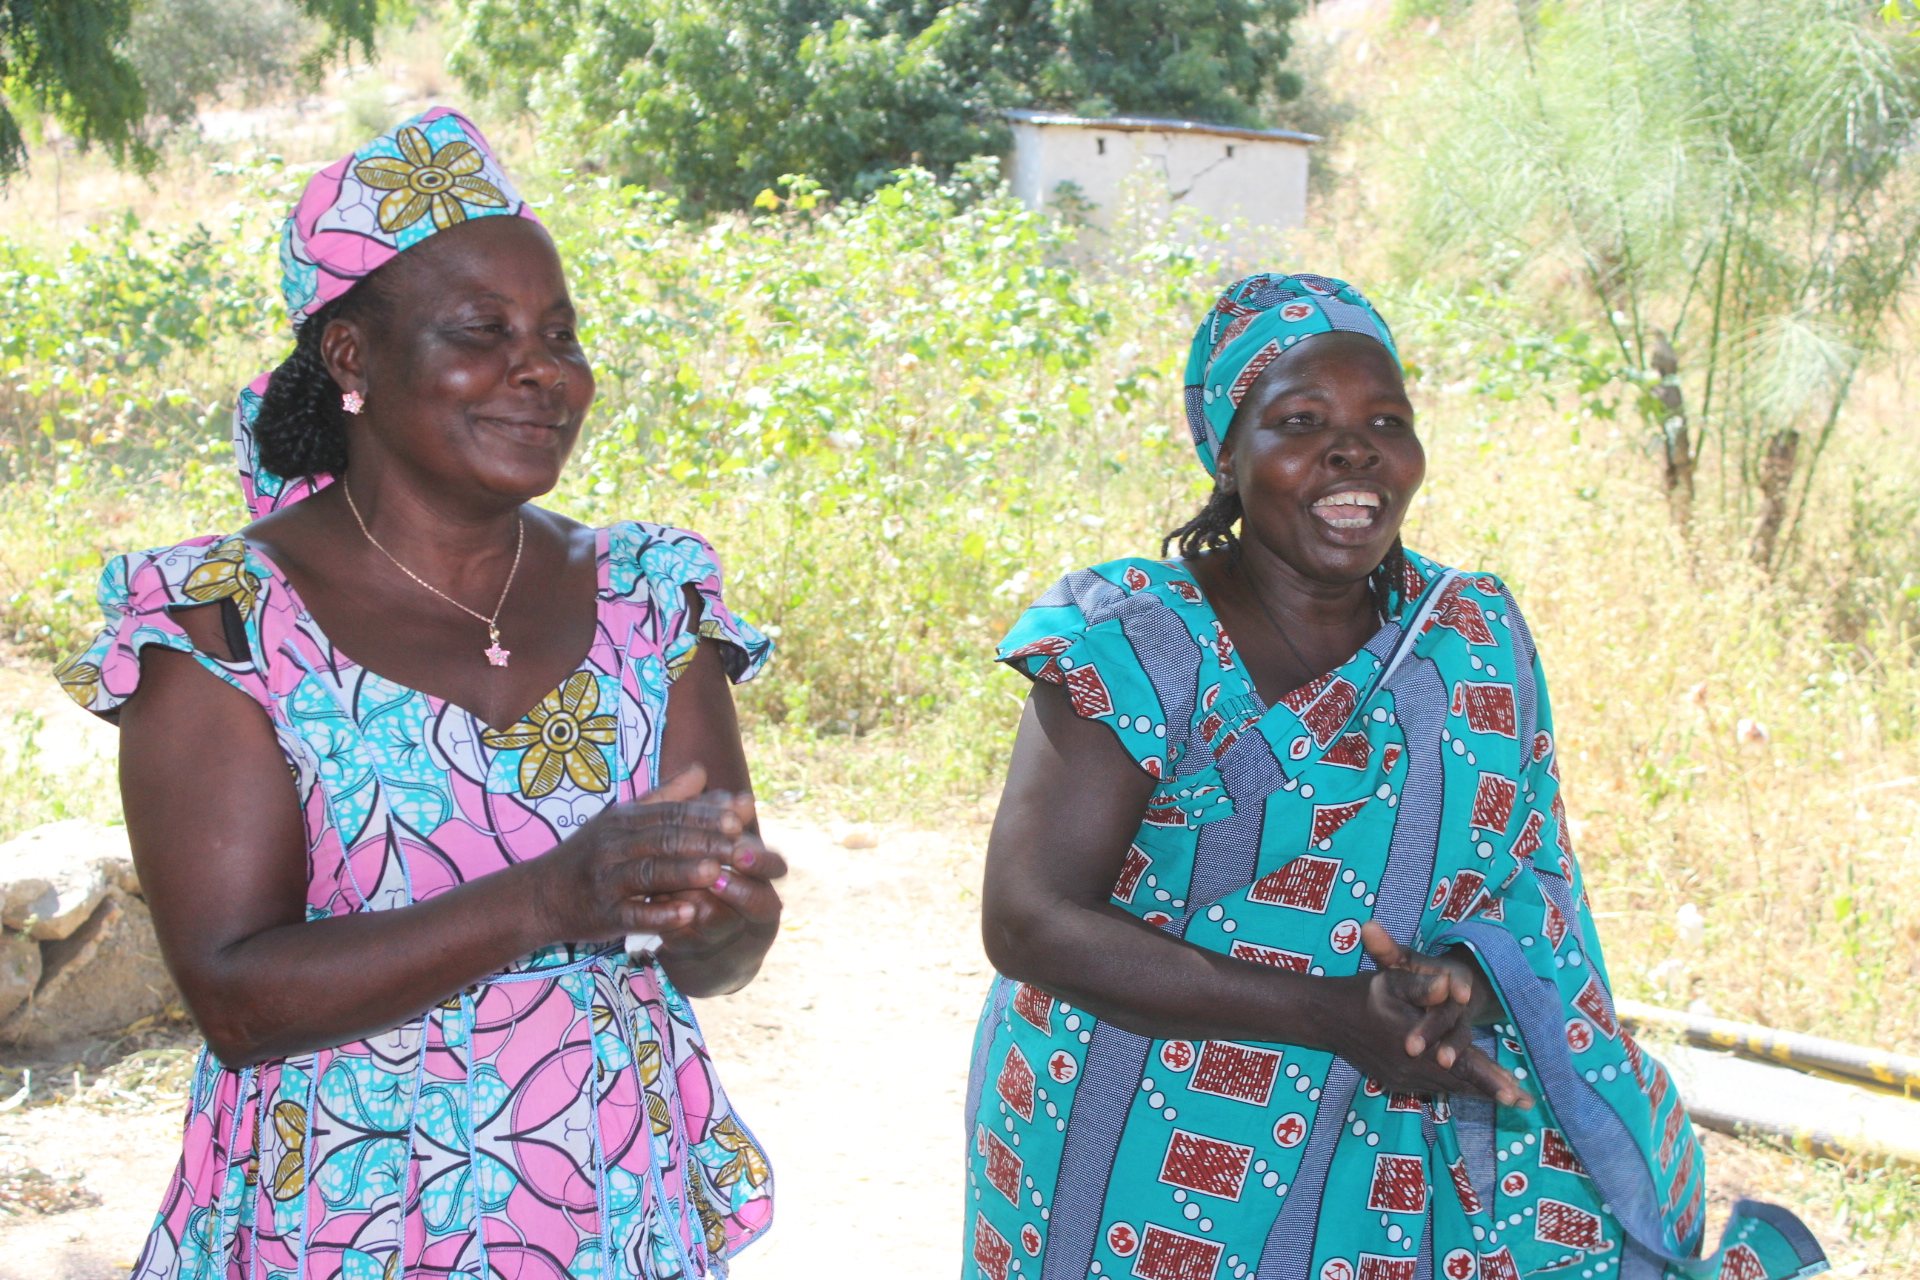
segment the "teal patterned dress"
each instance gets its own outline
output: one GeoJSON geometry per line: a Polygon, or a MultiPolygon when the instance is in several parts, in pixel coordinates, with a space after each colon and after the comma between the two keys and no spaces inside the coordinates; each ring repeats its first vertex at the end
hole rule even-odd
{"type": "Polygon", "coordinates": [[[1540,1099],[1531,1111],[1475,1099],[1391,1093],[1333,1054],[1281,1042],[1155,1040],[1103,1023],[1033,987],[997,977],[977,1030],[968,1099],[967,1278],[1183,1280],[1511,1280],[1545,1273],[1580,1280],[1777,1279],[1825,1270],[1820,1247],[1791,1213],[1742,1201],[1719,1250],[1702,1260],[1703,1156],[1669,1074],[1622,1028],[1565,818],[1547,691],[1531,637],[1509,591],[1492,575],[1456,573],[1412,555],[1391,619],[1351,660],[1266,707],[1192,576],[1180,565],[1129,558],[1066,576],[1018,621],[998,655],[1026,676],[1062,687],[1080,716],[1107,724],[1145,772],[1160,780],[1113,889],[1112,902],[1195,946],[1302,974],[1346,976],[1371,967],[1358,935],[1370,917],[1416,951],[1471,946],[1504,1001],[1504,1019],[1476,1039],[1540,1099]]]}

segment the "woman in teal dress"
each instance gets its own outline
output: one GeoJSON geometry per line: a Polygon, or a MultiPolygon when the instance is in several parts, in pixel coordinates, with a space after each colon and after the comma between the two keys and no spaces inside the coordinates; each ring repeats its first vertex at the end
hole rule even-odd
{"type": "Polygon", "coordinates": [[[1187,370],[1188,423],[1217,489],[1200,516],[1173,535],[1180,559],[1125,559],[1070,574],[1035,602],[998,653],[1034,682],[988,853],[984,939],[998,972],[976,1038],[970,1082],[965,1276],[1166,1280],[1505,1280],[1546,1273],[1584,1280],[1776,1280],[1826,1269],[1818,1243],[1789,1212],[1741,1201],[1716,1251],[1702,1258],[1704,1161],[1670,1076],[1621,1026],[1561,800],[1553,721],[1535,643],[1506,585],[1403,550],[1397,534],[1426,467],[1390,331],[1357,290],[1325,277],[1254,275],[1228,289],[1198,328],[1187,370]]]}

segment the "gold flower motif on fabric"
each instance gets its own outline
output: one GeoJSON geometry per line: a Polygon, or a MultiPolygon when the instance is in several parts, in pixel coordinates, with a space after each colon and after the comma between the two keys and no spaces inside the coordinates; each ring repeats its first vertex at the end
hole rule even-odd
{"type": "Polygon", "coordinates": [[[396,233],[431,213],[436,229],[445,229],[467,219],[466,204],[487,208],[506,208],[508,201],[496,186],[476,176],[484,166],[483,154],[463,138],[435,149],[421,129],[408,125],[395,135],[402,157],[373,157],[356,164],[354,174],[369,187],[389,193],[380,200],[376,215],[381,230],[396,233]]]}
{"type": "Polygon", "coordinates": [[[285,1150],[276,1167],[270,1191],[274,1199],[284,1201],[297,1197],[305,1190],[305,1155],[307,1112],[304,1106],[294,1101],[281,1101],[272,1108],[272,1121],[285,1150]]]}
{"type": "Polygon", "coordinates": [[[240,537],[223,540],[209,551],[201,564],[194,569],[183,584],[182,593],[194,603],[212,603],[224,599],[233,599],[243,618],[250,618],[257,604],[261,587],[260,579],[246,566],[246,545],[240,537]]]}
{"type": "Polygon", "coordinates": [[[54,676],[67,695],[83,708],[90,707],[101,680],[101,670],[94,662],[87,661],[84,653],[65,660],[54,669],[54,676]]]}
{"type": "Polygon", "coordinates": [[[715,1186],[724,1187],[733,1185],[744,1177],[750,1187],[758,1187],[767,1180],[770,1171],[762,1154],[732,1116],[728,1116],[715,1126],[711,1135],[714,1141],[725,1150],[734,1153],[732,1160],[718,1170],[714,1177],[715,1186]]]}
{"type": "Polygon", "coordinates": [[[599,688],[591,673],[577,672],[514,725],[504,730],[486,729],[481,736],[483,744],[496,750],[526,749],[519,768],[518,782],[522,795],[534,800],[555,792],[564,776],[585,792],[605,792],[611,788],[611,775],[605,758],[595,745],[613,745],[617,739],[616,719],[612,714],[598,714],[599,688]]]}

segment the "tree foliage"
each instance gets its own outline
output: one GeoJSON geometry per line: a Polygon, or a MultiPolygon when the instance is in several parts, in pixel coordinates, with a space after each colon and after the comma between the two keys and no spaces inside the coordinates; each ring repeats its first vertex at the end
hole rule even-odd
{"type": "MultiPolygon", "coordinates": [[[[149,113],[148,95],[126,45],[136,17],[137,0],[0,0],[0,184],[24,167],[29,151],[18,111],[49,117],[83,148],[100,145],[119,162],[147,171],[155,158],[143,132],[149,113]]],[[[324,25],[330,38],[322,53],[355,46],[371,54],[380,0],[297,0],[299,11],[324,25]]]]}
{"type": "Polygon", "coordinates": [[[1711,450],[1729,511],[1748,520],[1751,558],[1770,566],[1790,542],[1794,488],[1803,498],[1863,359],[1873,352],[1913,277],[1920,237],[1909,211],[1914,193],[1913,139],[1920,120],[1920,50],[1898,22],[1855,0],[1781,0],[1761,5],[1688,0],[1579,0],[1487,14],[1452,46],[1452,68],[1427,81],[1404,119],[1413,269],[1431,273],[1449,256],[1478,263],[1494,285],[1572,277],[1633,386],[1681,523],[1691,510],[1696,464],[1711,450]]]}
{"type": "Polygon", "coordinates": [[[536,111],[546,132],[585,164],[674,193],[693,211],[747,206],[786,173],[809,173],[842,194],[861,194],[881,187],[895,170],[915,163],[943,173],[973,155],[1004,148],[1008,139],[995,108],[1039,104],[1102,115],[1126,112],[1252,123],[1263,100],[1297,92],[1297,81],[1280,69],[1298,0],[973,0],[943,6],[914,0],[461,0],[463,24],[452,63],[475,91],[507,86],[514,105],[536,111]]]}

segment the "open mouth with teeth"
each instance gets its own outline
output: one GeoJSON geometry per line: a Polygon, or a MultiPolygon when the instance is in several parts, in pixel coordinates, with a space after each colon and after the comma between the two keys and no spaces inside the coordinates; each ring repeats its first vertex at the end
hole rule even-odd
{"type": "Polygon", "coordinates": [[[1317,516],[1336,529],[1363,529],[1369,527],[1377,520],[1382,503],[1379,495],[1368,491],[1353,490],[1331,494],[1314,502],[1311,508],[1317,516]]]}

